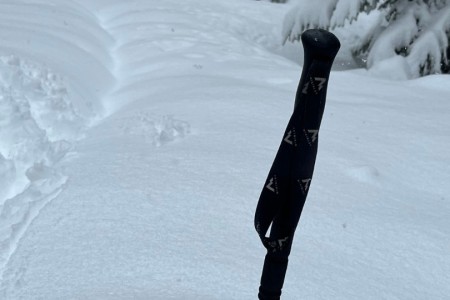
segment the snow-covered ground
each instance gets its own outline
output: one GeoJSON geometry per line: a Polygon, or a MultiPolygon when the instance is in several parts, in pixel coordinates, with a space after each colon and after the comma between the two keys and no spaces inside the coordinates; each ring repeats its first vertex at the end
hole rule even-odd
{"type": "MultiPolygon", "coordinates": [[[[0,299],[255,299],[265,252],[253,227],[253,211],[291,112],[301,66],[285,57],[301,51],[279,46],[282,20],[290,5],[273,4],[266,1],[220,0],[149,1],[89,0],[54,0],[0,1],[0,299]]],[[[381,78],[382,68],[375,75],[364,70],[332,71],[321,135],[315,175],[295,240],[282,299],[449,299],[450,291],[450,161],[449,76],[437,75],[410,81],[394,81],[381,78]]]]}

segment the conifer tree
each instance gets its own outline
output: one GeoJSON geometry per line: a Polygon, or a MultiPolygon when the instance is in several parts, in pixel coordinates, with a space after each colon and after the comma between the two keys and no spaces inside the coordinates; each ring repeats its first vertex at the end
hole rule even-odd
{"type": "Polygon", "coordinates": [[[298,41],[301,34],[304,30],[312,28],[322,28],[328,30],[332,30],[338,27],[352,26],[360,14],[378,11],[379,17],[375,25],[368,32],[364,32],[361,39],[352,49],[354,57],[364,61],[367,68],[370,68],[379,62],[394,57],[402,57],[409,69],[410,77],[415,77],[437,73],[450,73],[450,67],[449,57],[450,53],[450,0],[324,0],[318,1],[298,0],[299,4],[289,12],[285,19],[283,33],[284,41],[298,41]]]}

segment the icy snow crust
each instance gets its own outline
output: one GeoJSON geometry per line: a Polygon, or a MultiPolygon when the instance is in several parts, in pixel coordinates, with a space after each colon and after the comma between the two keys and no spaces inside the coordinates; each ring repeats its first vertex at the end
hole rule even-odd
{"type": "MultiPolygon", "coordinates": [[[[137,1],[0,1],[0,224],[0,299],[255,299],[265,251],[253,229],[253,212],[292,108],[301,67],[279,55],[281,23],[290,5],[278,5],[267,2],[233,0],[137,1]]],[[[411,81],[390,81],[372,77],[364,70],[332,72],[322,129],[315,175],[294,244],[282,299],[446,299],[450,293],[450,222],[447,216],[450,208],[450,165],[449,76],[433,76],[411,81]]]]}

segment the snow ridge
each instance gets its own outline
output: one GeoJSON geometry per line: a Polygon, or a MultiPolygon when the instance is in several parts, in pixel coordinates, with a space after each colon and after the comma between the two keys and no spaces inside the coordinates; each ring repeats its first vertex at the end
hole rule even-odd
{"type": "Polygon", "coordinates": [[[1,232],[0,249],[0,268],[3,269],[14,251],[18,241],[34,218],[45,205],[56,196],[67,179],[54,167],[65,155],[71,149],[69,141],[76,139],[86,121],[75,111],[68,98],[67,90],[61,78],[44,67],[30,63],[16,56],[0,57],[1,78],[0,83],[0,111],[2,123],[0,127],[0,170],[2,186],[0,197],[0,228],[1,232]]]}
{"type": "Polygon", "coordinates": [[[115,65],[104,45],[112,45],[112,40],[92,15],[81,6],[69,1],[55,8],[50,2],[29,4],[17,3],[2,3],[1,23],[0,36],[3,42],[0,48],[0,281],[2,290],[8,287],[15,278],[5,278],[8,263],[18,246],[27,229],[43,208],[54,199],[64,188],[68,180],[63,170],[63,160],[74,151],[74,142],[82,138],[85,131],[102,116],[101,96],[108,91],[114,81],[110,71],[115,65]],[[23,40],[32,47],[32,51],[24,51],[23,40]],[[99,77],[95,85],[90,84],[93,77],[99,77]]]}

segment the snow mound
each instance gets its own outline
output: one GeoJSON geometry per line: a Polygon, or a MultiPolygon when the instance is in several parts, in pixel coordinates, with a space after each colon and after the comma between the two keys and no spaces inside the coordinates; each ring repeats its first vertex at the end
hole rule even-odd
{"type": "Polygon", "coordinates": [[[81,133],[86,126],[87,120],[81,116],[72,105],[68,89],[62,77],[55,73],[46,66],[28,61],[14,55],[0,57],[0,221],[0,270],[3,269],[23,233],[42,208],[58,194],[67,179],[55,166],[71,148],[71,142],[81,137],[81,133]]]}
{"type": "Polygon", "coordinates": [[[81,117],[72,104],[68,90],[62,77],[56,74],[46,67],[35,63],[32,63],[14,55],[0,57],[0,82],[3,92],[10,93],[17,103],[21,103],[23,107],[28,107],[30,115],[36,122],[39,127],[45,130],[49,138],[53,140],[63,139],[79,135],[86,121],[81,117]]]}
{"type": "Polygon", "coordinates": [[[379,171],[376,167],[367,165],[363,165],[365,166],[357,166],[351,167],[345,171],[352,178],[357,181],[364,183],[371,183],[373,184],[378,182],[380,175],[379,171]]]}
{"type": "Polygon", "coordinates": [[[369,74],[375,77],[382,78],[388,78],[394,80],[407,80],[413,78],[413,74],[409,65],[406,58],[401,56],[394,56],[389,58],[388,58],[375,63],[368,71],[368,75],[369,74]]]}
{"type": "Polygon", "coordinates": [[[114,41],[100,25],[98,20],[94,14],[75,1],[49,1],[38,0],[34,1],[1,1],[0,6],[0,38],[2,42],[0,46],[0,55],[16,55],[32,61],[37,61],[46,65],[59,74],[63,74],[75,85],[71,86],[76,92],[76,96],[73,100],[78,106],[93,105],[97,109],[101,107],[95,102],[97,96],[107,92],[114,80],[111,71],[114,67],[114,60],[109,54],[110,48],[114,46],[114,41]]]}
{"type": "Polygon", "coordinates": [[[2,42],[0,46],[0,280],[7,285],[7,265],[29,226],[44,207],[61,192],[68,178],[62,170],[61,163],[66,154],[73,149],[73,142],[82,138],[86,129],[104,113],[101,100],[113,87],[115,62],[109,51],[114,47],[114,40],[102,27],[101,20],[77,1],[37,1],[3,1],[0,5],[0,38],[2,42]]]}

